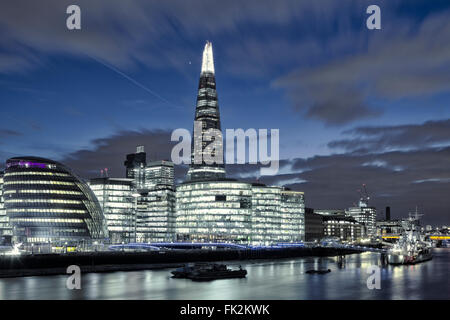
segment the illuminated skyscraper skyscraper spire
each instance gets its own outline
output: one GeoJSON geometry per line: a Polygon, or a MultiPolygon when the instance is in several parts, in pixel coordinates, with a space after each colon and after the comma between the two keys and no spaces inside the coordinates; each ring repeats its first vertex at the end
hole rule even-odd
{"type": "Polygon", "coordinates": [[[211,42],[207,42],[204,49],[203,54],[202,64],[201,73],[210,73],[214,74],[214,64],[212,48],[212,44],[211,42]]]}
{"type": "MultiPolygon", "coordinates": [[[[216,88],[214,64],[213,58],[212,43],[208,41],[205,45],[203,55],[195,115],[195,121],[201,122],[201,136],[210,129],[214,129],[221,130],[220,116],[216,88]]],[[[187,176],[188,180],[196,181],[203,180],[213,180],[225,178],[225,170],[223,162],[223,140],[216,141],[215,145],[217,154],[213,154],[222,159],[221,163],[217,163],[209,164],[205,163],[205,148],[214,141],[205,141],[205,139],[196,139],[195,132],[192,142],[192,161],[187,176]],[[195,159],[202,159],[200,163],[195,163],[195,159]]]]}

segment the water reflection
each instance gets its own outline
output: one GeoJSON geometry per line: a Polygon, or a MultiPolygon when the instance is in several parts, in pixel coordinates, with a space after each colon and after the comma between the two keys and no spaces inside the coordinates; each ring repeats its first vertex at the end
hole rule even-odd
{"type": "Polygon", "coordinates": [[[272,261],[262,261],[230,262],[231,267],[240,265],[248,271],[248,278],[221,280],[210,282],[194,282],[184,279],[172,279],[168,270],[141,271],[88,274],[82,275],[82,290],[66,290],[66,276],[31,277],[0,279],[0,299],[223,299],[227,300],[236,299],[440,299],[450,299],[448,274],[449,276],[450,249],[435,249],[433,261],[411,266],[392,266],[383,264],[378,253],[366,253],[343,257],[321,258],[317,257],[272,261]],[[368,275],[365,270],[372,265],[381,266],[381,290],[368,290],[366,283],[368,275]],[[308,269],[332,269],[331,273],[323,275],[305,274],[308,269]]]}

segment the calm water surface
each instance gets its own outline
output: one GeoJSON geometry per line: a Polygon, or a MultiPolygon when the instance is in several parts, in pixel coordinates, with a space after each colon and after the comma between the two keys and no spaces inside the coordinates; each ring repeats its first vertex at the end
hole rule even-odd
{"type": "MultiPolygon", "coordinates": [[[[450,249],[435,249],[433,261],[411,266],[387,266],[381,268],[381,290],[368,290],[366,283],[368,276],[366,269],[372,265],[380,265],[378,254],[369,253],[347,256],[344,265],[338,266],[336,258],[304,258],[269,261],[244,261],[240,263],[248,272],[247,278],[220,280],[209,282],[195,282],[185,279],[170,279],[170,269],[166,270],[82,274],[82,290],[66,290],[66,276],[46,276],[0,279],[0,299],[222,299],[226,300],[237,299],[441,299],[450,299],[450,283],[449,279],[450,249]],[[311,275],[304,272],[313,268],[329,268],[333,272],[323,275],[311,275]]],[[[237,261],[229,262],[229,266],[238,266],[237,261]]]]}

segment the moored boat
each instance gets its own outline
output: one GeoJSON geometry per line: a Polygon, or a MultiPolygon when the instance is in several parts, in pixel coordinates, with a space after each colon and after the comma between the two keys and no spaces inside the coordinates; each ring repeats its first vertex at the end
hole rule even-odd
{"type": "Polygon", "coordinates": [[[226,265],[220,264],[199,264],[191,266],[187,266],[177,269],[172,272],[174,278],[186,278],[190,279],[194,281],[206,281],[219,279],[242,278],[246,277],[247,271],[240,267],[236,270],[229,269],[226,265]]]}
{"type": "Polygon", "coordinates": [[[417,229],[417,224],[415,223],[418,219],[419,216],[416,210],[416,217],[410,217],[405,221],[403,221],[403,232],[400,236],[399,241],[387,252],[387,259],[389,264],[397,265],[406,264],[414,264],[427,261],[432,259],[432,247],[430,243],[426,242],[423,235],[417,229]]]}
{"type": "Polygon", "coordinates": [[[331,270],[330,269],[324,270],[315,270],[314,269],[306,271],[306,273],[311,274],[325,274],[331,272],[331,270]]]}

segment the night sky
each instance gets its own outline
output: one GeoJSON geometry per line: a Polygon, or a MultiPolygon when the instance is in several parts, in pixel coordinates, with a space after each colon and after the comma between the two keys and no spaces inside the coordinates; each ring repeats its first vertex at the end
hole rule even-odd
{"type": "MultiPolygon", "coordinates": [[[[450,1],[361,1],[266,1],[258,0],[222,1],[204,0],[110,1],[17,0],[0,2],[0,169],[9,157],[24,155],[42,156],[63,162],[86,178],[99,176],[101,168],[109,168],[110,176],[124,177],[123,162],[127,153],[134,152],[137,145],[144,145],[150,160],[169,159],[172,146],[170,135],[175,128],[192,129],[202,52],[206,40],[213,42],[217,87],[223,128],[255,128],[280,129],[281,170],[277,176],[259,177],[260,181],[306,192],[307,206],[315,208],[347,208],[359,200],[358,190],[364,182],[380,216],[388,204],[394,218],[406,217],[417,206],[424,215],[424,224],[450,225],[450,1]],[[366,7],[375,3],[381,7],[382,30],[366,29],[366,7]],[[67,30],[66,25],[66,7],[75,3],[81,7],[81,30],[67,30]]],[[[227,167],[229,176],[250,181],[257,180],[259,168],[253,164],[227,167]]],[[[186,168],[178,167],[177,182],[182,180],[186,168]]]]}

